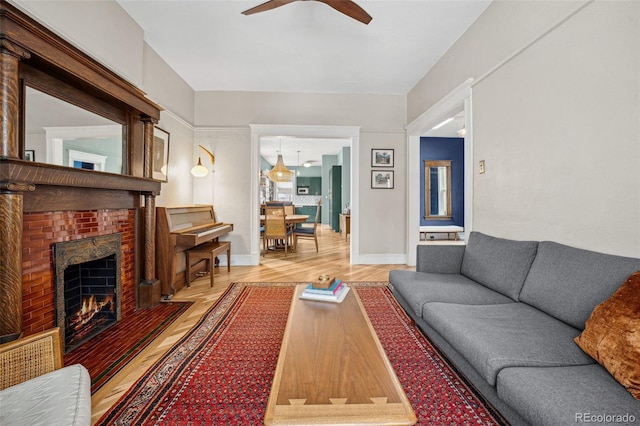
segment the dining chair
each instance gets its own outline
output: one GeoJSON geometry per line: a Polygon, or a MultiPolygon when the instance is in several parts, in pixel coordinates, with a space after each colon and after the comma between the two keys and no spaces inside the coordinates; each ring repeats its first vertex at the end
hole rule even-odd
{"type": "Polygon", "coordinates": [[[289,242],[292,235],[292,230],[287,227],[286,222],[286,216],[284,206],[265,206],[265,214],[263,238],[263,256],[265,256],[269,249],[269,240],[273,240],[275,246],[279,240],[284,243],[285,256],[286,258],[289,247],[289,242]]]}
{"type": "Polygon", "coordinates": [[[321,203],[319,202],[316,207],[316,213],[314,222],[313,227],[298,227],[294,229],[293,233],[294,243],[294,247],[297,247],[297,242],[298,238],[310,238],[314,239],[317,253],[319,252],[318,247],[317,233],[318,225],[321,203]]]}

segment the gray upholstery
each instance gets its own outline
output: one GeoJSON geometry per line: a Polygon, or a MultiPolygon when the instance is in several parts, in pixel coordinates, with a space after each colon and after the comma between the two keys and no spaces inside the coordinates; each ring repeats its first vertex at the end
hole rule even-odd
{"type": "Polygon", "coordinates": [[[482,304],[515,303],[511,299],[477,283],[463,276],[455,274],[439,274],[425,273],[402,270],[394,270],[389,272],[389,280],[394,289],[409,301],[416,314],[421,316],[424,304],[430,302],[443,302],[467,304],[482,304]]]}
{"type": "Polygon", "coordinates": [[[593,359],[587,355],[574,343],[573,339],[579,334],[578,330],[524,303],[512,303],[496,305],[471,305],[440,303],[429,303],[424,306],[422,318],[444,337],[473,365],[489,384],[495,385],[497,374],[506,367],[579,365],[594,363],[593,359]]]}
{"type": "Polygon", "coordinates": [[[534,241],[516,241],[493,237],[476,232],[471,232],[462,263],[461,273],[466,276],[517,301],[520,292],[536,254],[538,243],[534,241]]]}
{"type": "Polygon", "coordinates": [[[428,337],[430,342],[439,350],[456,369],[460,373],[471,383],[487,402],[488,402],[506,418],[512,426],[532,426],[507,404],[498,397],[495,386],[489,385],[458,351],[450,345],[448,341],[430,326],[420,317],[415,315],[406,300],[392,288],[391,289],[393,294],[397,301],[403,308],[414,320],[417,327],[428,337]]]}
{"type": "Polygon", "coordinates": [[[640,259],[609,255],[575,248],[552,242],[540,242],[538,249],[538,253],[520,294],[520,300],[538,308],[571,325],[582,330],[593,309],[612,295],[631,274],[640,269],[640,259]]]}
{"type": "Polygon", "coordinates": [[[640,402],[634,398],[604,369],[578,347],[572,339],[580,333],[595,306],[605,300],[634,272],[640,269],[640,260],[592,252],[549,242],[510,241],[472,232],[467,246],[418,246],[418,271],[391,271],[389,276],[393,293],[408,314],[425,333],[447,356],[474,386],[514,425],[567,425],[581,423],[611,424],[625,419],[588,417],[602,415],[633,415],[632,424],[640,424],[640,402]]]}
{"type": "Polygon", "coordinates": [[[602,422],[585,421],[585,415],[596,416],[605,414],[610,416],[627,414],[635,418],[632,424],[640,423],[640,403],[620,385],[598,364],[582,366],[539,368],[506,368],[498,374],[497,387],[498,395],[533,425],[549,426],[562,425],[573,425],[582,423],[611,424],[629,424],[629,422],[617,422],[611,417],[602,422]]]}
{"type": "Polygon", "coordinates": [[[416,271],[420,272],[444,274],[460,274],[461,265],[465,251],[465,246],[457,245],[445,246],[417,245],[416,271]]]}
{"type": "Polygon", "coordinates": [[[88,371],[82,365],[77,364],[59,369],[5,389],[0,392],[0,425],[16,425],[43,426],[56,425],[75,426],[91,424],[91,382],[88,371]]]}

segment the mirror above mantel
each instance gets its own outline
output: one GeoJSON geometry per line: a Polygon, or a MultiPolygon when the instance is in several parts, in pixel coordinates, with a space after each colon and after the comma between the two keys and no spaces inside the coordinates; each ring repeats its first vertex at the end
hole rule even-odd
{"type": "Polygon", "coordinates": [[[425,160],[425,219],[436,220],[440,219],[444,220],[451,219],[452,215],[451,198],[451,160],[425,160]]]}
{"type": "Polygon", "coordinates": [[[30,160],[55,165],[120,174],[126,173],[123,169],[123,150],[125,138],[123,125],[28,86],[25,86],[24,106],[25,110],[25,152],[30,160]]]}

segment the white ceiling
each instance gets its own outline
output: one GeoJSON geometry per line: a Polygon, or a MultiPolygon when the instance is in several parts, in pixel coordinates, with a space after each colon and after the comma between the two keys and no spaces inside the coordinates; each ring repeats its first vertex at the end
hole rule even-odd
{"type": "MultiPolygon", "coordinates": [[[[298,1],[266,12],[245,16],[240,13],[267,0],[117,0],[144,30],[146,42],[196,91],[261,91],[334,93],[407,94],[423,76],[480,15],[492,0],[356,0],[373,18],[370,24],[364,25],[317,1],[298,1]]],[[[301,162],[311,160],[319,166],[323,154],[335,154],[351,142],[344,140],[305,140],[297,138],[282,138],[282,152],[286,165],[296,165],[298,149],[301,162]]],[[[264,138],[261,142],[261,154],[271,165],[275,163],[280,140],[264,138]]],[[[455,136],[464,121],[459,119],[428,136],[455,136]]]]}
{"type": "Polygon", "coordinates": [[[147,43],[195,90],[315,92],[336,93],[406,94],[478,17],[489,4],[491,0],[356,0],[374,18],[367,26],[317,1],[298,1],[266,12],[245,16],[240,13],[266,0],[118,0],[122,6],[144,30],[147,43]]]}

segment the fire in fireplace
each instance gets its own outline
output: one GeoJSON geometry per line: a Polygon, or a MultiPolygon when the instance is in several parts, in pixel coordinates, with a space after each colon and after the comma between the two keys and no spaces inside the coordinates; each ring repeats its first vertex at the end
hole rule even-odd
{"type": "Polygon", "coordinates": [[[105,258],[91,261],[67,267],[64,273],[65,301],[65,347],[70,350],[97,334],[104,329],[117,322],[115,305],[116,293],[116,278],[117,272],[115,262],[115,254],[105,258]]]}
{"type": "Polygon", "coordinates": [[[120,233],[105,236],[93,237],[53,244],[56,294],[56,321],[63,334],[63,341],[67,352],[119,321],[121,316],[121,280],[120,276],[121,252],[120,233]]]}

